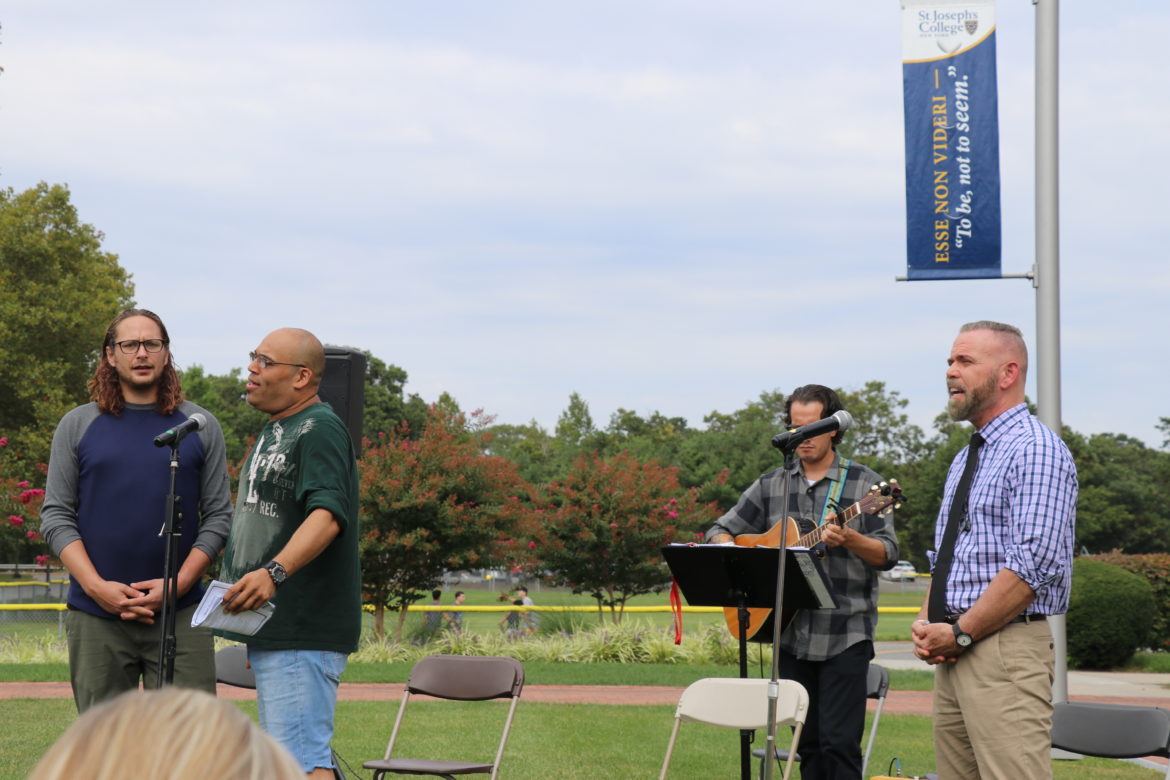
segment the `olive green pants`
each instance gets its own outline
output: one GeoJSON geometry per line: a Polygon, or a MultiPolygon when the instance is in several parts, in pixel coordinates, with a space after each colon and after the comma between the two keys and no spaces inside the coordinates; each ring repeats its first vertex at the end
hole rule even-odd
{"type": "MultiPolygon", "coordinates": [[[[141,683],[148,690],[156,687],[162,629],[160,621],[150,625],[134,621],[101,618],[70,608],[65,617],[71,681],[75,700],[79,713],[94,705],[128,690],[137,689],[141,683]]],[[[213,639],[210,630],[191,628],[191,617],[197,605],[192,605],[176,612],[176,648],[174,682],[176,686],[204,690],[214,695],[216,690],[213,639]]]]}

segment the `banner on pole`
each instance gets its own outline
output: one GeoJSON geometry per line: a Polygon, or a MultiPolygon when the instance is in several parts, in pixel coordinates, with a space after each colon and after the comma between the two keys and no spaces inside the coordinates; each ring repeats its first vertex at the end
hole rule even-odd
{"type": "Polygon", "coordinates": [[[1001,278],[1001,241],[995,19],[995,0],[902,0],[904,106],[905,126],[908,279],[912,280],[1001,278]]]}

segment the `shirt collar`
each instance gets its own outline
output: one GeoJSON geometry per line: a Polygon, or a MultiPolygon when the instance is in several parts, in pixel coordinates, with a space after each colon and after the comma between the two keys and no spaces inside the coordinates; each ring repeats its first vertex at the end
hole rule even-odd
{"type": "Polygon", "coordinates": [[[1029,414],[1026,403],[1021,403],[1003,412],[983,426],[979,431],[986,443],[991,443],[1021,422],[1023,418],[1029,414]]]}
{"type": "MultiPolygon", "coordinates": [[[[834,459],[828,470],[823,478],[834,482],[840,478],[840,474],[841,458],[840,454],[834,451],[834,459]]],[[[789,474],[794,476],[798,475],[804,479],[803,461],[797,459],[796,464],[793,469],[789,471],[789,474]]]]}

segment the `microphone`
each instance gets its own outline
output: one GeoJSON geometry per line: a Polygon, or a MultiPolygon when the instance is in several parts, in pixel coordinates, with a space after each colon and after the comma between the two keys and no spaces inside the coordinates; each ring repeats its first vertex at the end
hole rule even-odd
{"type": "Polygon", "coordinates": [[[845,431],[851,428],[854,422],[852,417],[846,410],[839,410],[830,417],[778,434],[772,438],[772,445],[778,449],[787,451],[806,440],[827,433],[838,431],[845,431]]]}
{"type": "Polygon", "coordinates": [[[187,420],[155,437],[153,441],[155,446],[160,447],[176,444],[190,433],[201,429],[206,425],[207,419],[202,413],[194,413],[187,420]]]}

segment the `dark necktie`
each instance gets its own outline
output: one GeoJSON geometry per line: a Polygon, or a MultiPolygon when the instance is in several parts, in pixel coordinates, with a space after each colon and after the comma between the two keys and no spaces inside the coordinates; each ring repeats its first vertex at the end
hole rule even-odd
{"type": "Polygon", "coordinates": [[[947,581],[953,558],[955,544],[959,528],[967,511],[967,503],[974,474],[978,466],[979,451],[985,440],[977,430],[972,436],[968,450],[966,464],[953,496],[942,540],[937,552],[928,605],[928,619],[932,622],[942,622],[946,617],[947,591],[947,581]]]}

